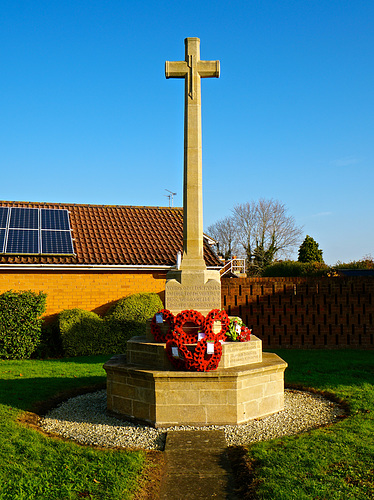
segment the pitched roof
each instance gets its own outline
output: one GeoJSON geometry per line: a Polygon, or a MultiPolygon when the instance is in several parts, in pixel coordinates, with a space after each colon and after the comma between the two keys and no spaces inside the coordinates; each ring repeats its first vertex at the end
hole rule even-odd
{"type": "MultiPolygon", "coordinates": [[[[0,206],[9,207],[41,208],[54,209],[65,209],[69,210],[75,256],[41,255],[18,255],[0,254],[0,264],[6,264],[99,265],[168,266],[175,265],[177,252],[183,249],[183,208],[92,205],[26,202],[18,202],[0,201],[0,206]]],[[[204,238],[204,257],[208,267],[217,267],[222,265],[204,238]]]]}

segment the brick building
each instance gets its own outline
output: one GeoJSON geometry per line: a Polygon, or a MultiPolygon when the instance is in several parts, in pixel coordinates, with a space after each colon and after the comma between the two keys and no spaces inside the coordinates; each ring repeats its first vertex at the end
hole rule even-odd
{"type": "MultiPolygon", "coordinates": [[[[103,313],[113,301],[130,294],[140,292],[156,292],[163,298],[167,270],[175,264],[177,253],[183,248],[183,212],[182,208],[117,206],[0,201],[0,208],[3,216],[0,225],[0,293],[9,290],[25,290],[42,291],[47,293],[47,304],[46,317],[55,314],[64,309],[76,307],[103,313]],[[69,223],[69,239],[71,233],[72,249],[71,253],[59,253],[58,247],[50,252],[47,247],[44,251],[40,243],[38,251],[17,245],[10,246],[10,236],[26,237],[35,232],[35,239],[49,232],[42,228],[16,228],[20,223],[12,222],[12,216],[16,214],[16,209],[29,209],[33,212],[20,211],[28,214],[35,213],[35,217],[41,219],[40,213],[45,214],[55,211],[67,211],[69,223]]],[[[215,255],[206,239],[204,239],[204,256],[208,268],[215,269],[220,268],[220,262],[215,255]]]]}

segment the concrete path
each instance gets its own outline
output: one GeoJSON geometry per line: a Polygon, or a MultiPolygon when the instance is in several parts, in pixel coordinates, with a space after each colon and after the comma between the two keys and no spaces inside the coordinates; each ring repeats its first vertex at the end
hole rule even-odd
{"type": "Polygon", "coordinates": [[[230,464],[227,454],[227,448],[223,430],[215,431],[173,431],[167,433],[165,452],[166,469],[161,488],[160,500],[189,500],[222,499],[236,500],[237,498],[234,493],[234,482],[230,464]]]}

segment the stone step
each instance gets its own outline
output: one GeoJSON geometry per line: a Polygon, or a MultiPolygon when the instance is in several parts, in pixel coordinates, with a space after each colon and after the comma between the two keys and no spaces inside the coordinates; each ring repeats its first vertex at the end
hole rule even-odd
{"type": "MultiPolygon", "coordinates": [[[[157,343],[150,341],[144,337],[133,337],[127,343],[127,361],[130,364],[156,369],[173,370],[173,366],[167,356],[165,343],[157,343]]],[[[262,362],[262,341],[254,335],[251,335],[251,340],[248,342],[226,342],[222,344],[222,355],[219,363],[218,370],[224,370],[228,368],[239,367],[262,362]]],[[[196,344],[185,345],[190,351],[194,352],[196,344]]]]}
{"type": "Polygon", "coordinates": [[[227,448],[223,430],[211,431],[174,431],[168,432],[165,447],[165,456],[166,468],[161,487],[160,500],[185,500],[226,499],[235,500],[234,485],[234,480],[227,454],[227,448]]]}

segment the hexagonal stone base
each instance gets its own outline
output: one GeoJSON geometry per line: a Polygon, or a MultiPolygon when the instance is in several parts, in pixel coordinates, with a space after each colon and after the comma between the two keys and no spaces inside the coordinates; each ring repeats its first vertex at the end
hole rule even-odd
{"type": "MultiPolygon", "coordinates": [[[[109,411],[121,417],[146,422],[156,427],[163,427],[177,425],[211,425],[238,424],[282,410],[284,406],[284,373],[287,363],[273,353],[264,353],[260,362],[208,372],[185,372],[160,369],[148,369],[138,366],[127,364],[123,356],[114,356],[103,366],[107,373],[107,406],[109,411]]],[[[232,345],[241,346],[240,342],[232,345]]]]}

